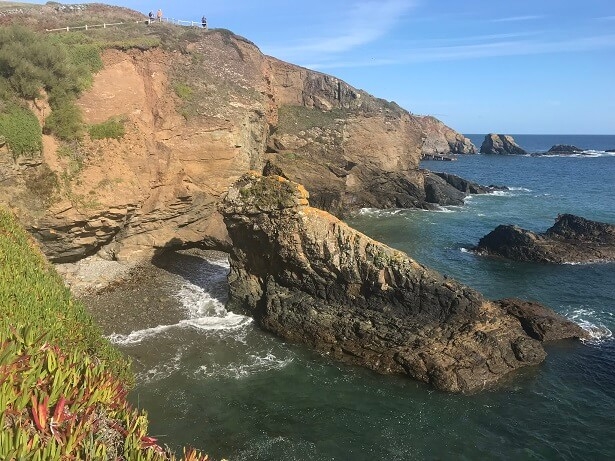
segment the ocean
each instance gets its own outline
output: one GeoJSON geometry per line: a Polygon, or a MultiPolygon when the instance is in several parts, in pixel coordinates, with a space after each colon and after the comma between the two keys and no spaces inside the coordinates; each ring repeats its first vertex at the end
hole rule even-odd
{"type": "MultiPolygon", "coordinates": [[[[215,459],[252,460],[605,460],[615,458],[615,263],[555,265],[513,262],[474,255],[469,249],[499,224],[514,224],[536,231],[545,231],[560,213],[572,213],[594,220],[615,223],[615,153],[604,152],[615,147],[615,136],[563,136],[513,135],[522,148],[532,152],[546,152],[553,144],[573,144],[588,151],[576,156],[462,156],[453,162],[424,161],[422,168],[453,173],[476,182],[509,186],[509,191],[468,197],[462,207],[443,207],[435,211],[409,210],[363,210],[347,221],[357,229],[466,284],[494,299],[512,296],[539,301],[582,325],[593,335],[590,341],[564,341],[546,345],[548,356],[543,364],[514,373],[494,388],[474,395],[450,395],[403,377],[379,375],[365,369],[341,364],[299,345],[286,343],[256,328],[250,318],[225,312],[227,263],[224,253],[178,253],[160,265],[155,275],[138,284],[141,291],[98,300],[107,307],[99,316],[111,340],[133,358],[138,383],[131,395],[132,402],[149,413],[151,434],[175,449],[188,444],[202,449],[215,459]]],[[[469,136],[479,148],[483,136],[469,136]]]]}

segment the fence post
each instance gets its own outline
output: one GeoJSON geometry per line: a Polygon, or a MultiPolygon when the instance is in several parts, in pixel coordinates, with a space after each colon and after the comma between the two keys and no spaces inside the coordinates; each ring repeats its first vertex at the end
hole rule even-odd
{"type": "Polygon", "coordinates": [[[87,23],[85,26],[85,29],[87,32],[88,28],[87,23]]]}
{"type": "Polygon", "coordinates": [[[103,28],[106,28],[106,24],[104,22],[103,24],[103,28]]]}
{"type": "Polygon", "coordinates": [[[67,33],[69,30],[69,26],[66,27],[67,33]]]}

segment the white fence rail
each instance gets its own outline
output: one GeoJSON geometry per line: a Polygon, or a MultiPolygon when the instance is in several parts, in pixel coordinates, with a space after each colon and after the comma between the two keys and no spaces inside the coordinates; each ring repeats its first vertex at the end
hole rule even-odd
{"type": "MultiPolygon", "coordinates": [[[[86,30],[96,28],[105,28],[111,26],[116,26],[126,24],[131,24],[134,22],[127,23],[121,22],[119,23],[108,23],[92,25],[76,26],[69,26],[61,28],[51,29],[46,29],[47,32],[60,31],[66,31],[83,29],[86,30]]],[[[143,21],[136,21],[133,23],[139,23],[143,21]]]]}
{"type": "MultiPolygon", "coordinates": [[[[107,23],[91,25],[75,26],[69,26],[60,28],[50,29],[46,29],[45,28],[46,32],[65,31],[67,32],[73,30],[86,30],[98,28],[106,28],[112,26],[118,26],[128,24],[150,23],[150,19],[145,19],[142,21],[137,21],[113,23],[107,23]]],[[[172,18],[162,18],[162,21],[172,24],[176,24],[182,26],[203,27],[203,23],[199,21],[189,21],[172,18]]],[[[151,20],[151,23],[159,22],[157,19],[155,20],[151,20]]],[[[206,23],[205,24],[204,28],[207,28],[206,23]]]]}
{"type": "Polygon", "coordinates": [[[163,18],[163,20],[167,22],[184,26],[201,27],[202,27],[202,22],[200,21],[189,21],[171,18],[163,18]]]}

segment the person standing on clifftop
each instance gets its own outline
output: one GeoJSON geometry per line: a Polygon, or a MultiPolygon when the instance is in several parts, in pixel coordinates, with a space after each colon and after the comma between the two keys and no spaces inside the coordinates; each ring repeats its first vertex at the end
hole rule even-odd
{"type": "Polygon", "coordinates": [[[154,15],[152,11],[150,11],[149,14],[149,24],[151,24],[152,23],[154,19],[154,15]]]}
{"type": "Polygon", "coordinates": [[[202,19],[202,27],[206,29],[207,27],[207,21],[205,16],[203,16],[202,19]]]}
{"type": "Polygon", "coordinates": [[[157,12],[157,18],[160,23],[162,21],[163,13],[161,9],[160,8],[157,12]]]}

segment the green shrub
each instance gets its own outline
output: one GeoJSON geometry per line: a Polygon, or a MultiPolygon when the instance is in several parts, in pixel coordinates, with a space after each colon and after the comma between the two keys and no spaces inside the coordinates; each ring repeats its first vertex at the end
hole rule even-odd
{"type": "Polygon", "coordinates": [[[59,36],[38,34],[21,26],[0,27],[0,96],[9,96],[32,100],[39,97],[42,88],[47,93],[52,110],[52,114],[46,122],[45,130],[64,140],[80,139],[83,133],[83,123],[75,101],[81,91],[91,85],[94,73],[103,67],[98,48],[95,44],[78,42],[67,45],[59,36]]]}
{"type": "Polygon", "coordinates": [[[53,108],[50,116],[46,118],[44,130],[46,134],[52,134],[64,141],[74,141],[82,138],[84,130],[84,124],[81,112],[73,101],[68,101],[53,108]]]}
{"type": "Polygon", "coordinates": [[[35,115],[28,109],[20,106],[14,103],[7,103],[0,114],[0,135],[4,137],[7,144],[14,157],[22,155],[30,156],[39,155],[42,150],[42,137],[41,128],[35,115]]]}
{"type": "Polygon", "coordinates": [[[94,45],[74,45],[67,48],[68,49],[70,60],[77,70],[77,86],[82,89],[92,86],[93,74],[103,69],[103,64],[98,47],[94,45]]]}
{"type": "Polygon", "coordinates": [[[184,100],[188,100],[192,97],[193,93],[194,93],[192,88],[188,85],[183,83],[176,83],[173,87],[175,92],[177,96],[184,100]]]}
{"type": "Polygon", "coordinates": [[[89,134],[92,139],[119,139],[123,137],[125,133],[124,121],[120,119],[112,118],[108,120],[99,124],[91,125],[89,128],[89,134]]]}
{"type": "Polygon", "coordinates": [[[59,188],[59,182],[57,174],[46,164],[44,163],[37,168],[32,168],[25,174],[25,184],[28,190],[40,198],[46,204],[50,204],[56,197],[56,193],[59,188]]]}

